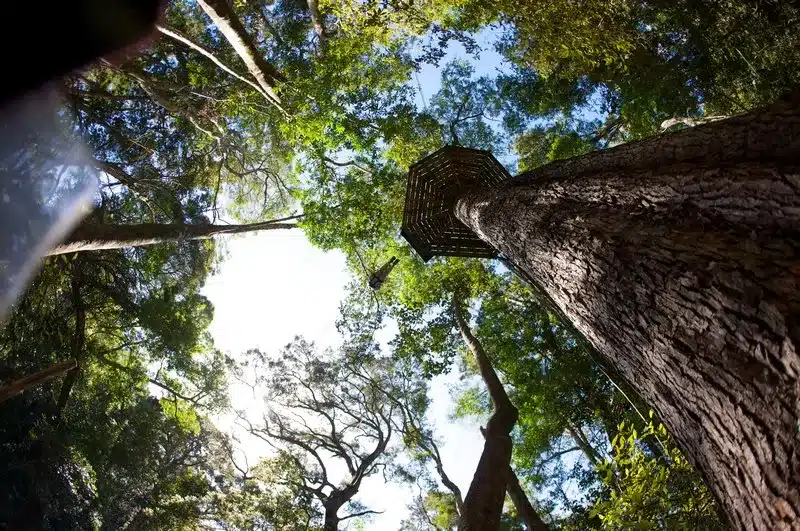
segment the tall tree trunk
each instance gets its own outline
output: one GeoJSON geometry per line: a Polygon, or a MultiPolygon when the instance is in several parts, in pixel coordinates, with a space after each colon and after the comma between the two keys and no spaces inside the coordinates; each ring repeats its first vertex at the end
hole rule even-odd
{"type": "MultiPolygon", "coordinates": [[[[536,510],[531,503],[512,467],[509,465],[507,469],[507,483],[506,492],[514,505],[520,518],[525,523],[528,531],[546,531],[550,528],[541,518],[536,510]]],[[[485,430],[481,427],[481,433],[485,436],[485,430]]]]}
{"type": "Polygon", "coordinates": [[[295,224],[270,221],[241,225],[196,225],[147,223],[132,225],[120,225],[88,223],[79,226],[65,241],[46,252],[47,256],[78,252],[126,248],[189,240],[207,239],[221,235],[271,230],[297,228],[295,224]]]}
{"type": "Polygon", "coordinates": [[[505,187],[468,191],[454,204],[457,217],[541,285],[573,323],[657,412],[681,448],[703,475],[737,529],[787,529],[800,526],[800,355],[800,111],[795,107],[741,116],[552,164],[518,177],[505,187]]]}
{"type": "Polygon", "coordinates": [[[536,510],[531,503],[521,485],[517,476],[509,465],[507,475],[507,492],[515,507],[518,515],[526,525],[528,531],[548,531],[549,527],[541,518],[536,510]]]}
{"type": "Polygon", "coordinates": [[[73,310],[75,313],[75,328],[72,345],[72,356],[75,362],[75,366],[68,371],[62,384],[56,406],[57,412],[57,417],[60,418],[79,375],[80,369],[80,364],[83,360],[86,338],[86,310],[81,295],[80,264],[76,261],[73,265],[74,269],[71,282],[72,302],[73,310]]]}
{"type": "Polygon", "coordinates": [[[595,449],[594,449],[586,438],[581,428],[568,424],[567,427],[567,431],[575,443],[581,450],[586,458],[595,469],[598,469],[600,464],[601,460],[595,449]]]}
{"type": "Polygon", "coordinates": [[[183,44],[205,56],[217,65],[221,69],[227,73],[253,87],[257,92],[266,98],[269,102],[277,105],[278,102],[272,99],[268,93],[259,85],[239,74],[225,64],[212,52],[206,48],[196,43],[178,31],[170,27],[158,25],[156,27],[158,31],[174,40],[183,44]]]}
{"type": "Polygon", "coordinates": [[[323,22],[322,16],[319,10],[318,1],[316,0],[307,0],[309,11],[311,17],[312,23],[321,43],[327,36],[327,32],[323,22]]]}
{"type": "Polygon", "coordinates": [[[250,73],[256,80],[263,90],[279,105],[280,101],[274,89],[278,82],[286,80],[282,74],[273,67],[266,61],[227,0],[197,0],[198,4],[211,19],[242,60],[250,73]]]}
{"type": "Polygon", "coordinates": [[[454,293],[452,303],[454,316],[461,335],[470,352],[474,355],[482,377],[489,391],[494,410],[484,431],[485,441],[483,450],[464,502],[462,513],[459,520],[459,530],[464,531],[499,529],[508,478],[507,471],[510,465],[512,450],[512,442],[510,433],[518,418],[517,408],[510,401],[483,348],[471,331],[464,317],[464,309],[458,297],[454,293]]]}
{"type": "Polygon", "coordinates": [[[57,363],[30,375],[10,382],[10,383],[0,387],[0,403],[29,389],[40,385],[69,371],[77,366],[75,359],[57,363]]]}

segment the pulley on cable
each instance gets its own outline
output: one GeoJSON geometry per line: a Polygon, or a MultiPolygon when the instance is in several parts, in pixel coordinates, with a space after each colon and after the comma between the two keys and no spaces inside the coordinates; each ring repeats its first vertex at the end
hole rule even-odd
{"type": "Polygon", "coordinates": [[[369,287],[377,291],[383,285],[391,271],[399,261],[394,255],[389,260],[371,275],[369,279],[369,287]]]}

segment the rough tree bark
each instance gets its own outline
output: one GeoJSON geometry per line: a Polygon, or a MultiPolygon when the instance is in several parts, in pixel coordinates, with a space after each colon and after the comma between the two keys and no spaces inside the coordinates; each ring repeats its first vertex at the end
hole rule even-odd
{"type": "Polygon", "coordinates": [[[463,305],[455,293],[452,300],[453,312],[456,323],[464,341],[475,358],[482,377],[489,391],[494,410],[484,431],[485,441],[483,450],[465,499],[459,521],[459,530],[464,531],[499,529],[508,480],[507,471],[510,465],[512,450],[512,442],[510,433],[518,418],[518,411],[509,399],[484,350],[470,329],[465,319],[463,305]]]}
{"type": "Polygon", "coordinates": [[[293,223],[282,223],[274,221],[237,225],[197,225],[148,223],[132,225],[123,225],[88,223],[80,225],[60,244],[53,247],[44,254],[48,256],[78,252],[126,248],[189,240],[209,239],[219,235],[234,234],[267,230],[290,229],[298,227],[293,223]]]}
{"type": "Polygon", "coordinates": [[[794,106],[741,116],[552,164],[520,176],[502,188],[467,191],[454,205],[457,217],[537,281],[588,339],[658,413],[687,457],[698,467],[736,529],[788,529],[800,527],[800,355],[800,110],[794,106]]]}
{"type": "Polygon", "coordinates": [[[276,69],[266,61],[227,0],[197,0],[198,4],[209,17],[243,61],[251,75],[255,78],[261,88],[279,105],[280,101],[274,89],[278,82],[285,80],[284,76],[276,69]]]}

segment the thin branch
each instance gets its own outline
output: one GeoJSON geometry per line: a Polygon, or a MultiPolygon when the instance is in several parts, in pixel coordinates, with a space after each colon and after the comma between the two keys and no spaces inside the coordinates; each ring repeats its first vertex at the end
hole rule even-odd
{"type": "Polygon", "coordinates": [[[354,167],[359,170],[368,175],[372,175],[372,171],[368,169],[361,166],[354,161],[346,161],[342,162],[336,161],[327,157],[322,157],[323,161],[335,166],[340,167],[354,167]]]}
{"type": "Polygon", "coordinates": [[[355,513],[339,518],[339,522],[341,522],[348,519],[366,515],[369,514],[382,514],[386,511],[384,511],[365,510],[357,513],[355,513]]]}
{"type": "Polygon", "coordinates": [[[281,37],[279,32],[270,22],[264,7],[261,7],[258,11],[261,16],[260,19],[264,27],[273,37],[278,45],[285,48],[285,43],[281,37]]]}
{"type": "Polygon", "coordinates": [[[155,211],[149,201],[137,191],[133,178],[118,165],[107,161],[103,161],[98,159],[94,159],[95,166],[101,171],[115,178],[121,183],[138,199],[147,207],[150,212],[151,221],[155,224],[156,220],[155,211]]]}
{"type": "Polygon", "coordinates": [[[466,95],[462,100],[460,105],[457,111],[456,116],[453,121],[450,122],[449,126],[453,144],[456,145],[461,145],[455,128],[456,124],[460,122],[460,117],[463,110],[465,106],[472,96],[466,95]]]}
{"type": "Polygon", "coordinates": [[[537,463],[537,468],[541,469],[545,465],[550,462],[566,454],[577,451],[582,450],[578,446],[574,446],[563,450],[561,450],[552,454],[545,459],[537,463]]]}

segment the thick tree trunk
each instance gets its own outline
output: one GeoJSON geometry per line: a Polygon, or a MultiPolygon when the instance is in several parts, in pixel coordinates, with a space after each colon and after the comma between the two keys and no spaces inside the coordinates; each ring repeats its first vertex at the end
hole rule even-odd
{"type": "Polygon", "coordinates": [[[658,413],[682,449],[702,473],[735,526],[740,529],[787,529],[800,526],[800,434],[798,428],[800,396],[800,115],[796,108],[741,116],[554,164],[521,176],[504,188],[469,191],[455,203],[456,216],[543,286],[574,324],[658,413]]]}
{"type": "Polygon", "coordinates": [[[482,346],[472,333],[463,315],[464,311],[458,298],[454,295],[452,304],[455,320],[464,341],[470,351],[475,357],[483,379],[489,391],[494,410],[483,433],[485,438],[484,448],[466,496],[459,522],[459,531],[490,530],[499,529],[507,486],[508,476],[506,472],[510,466],[512,451],[511,431],[518,418],[517,408],[511,403],[482,346]]]}
{"type": "Polygon", "coordinates": [[[297,228],[294,223],[265,222],[240,225],[195,225],[147,223],[134,225],[88,224],[80,225],[65,241],[49,250],[46,254],[48,256],[78,252],[126,248],[189,240],[209,239],[219,235],[234,234],[267,230],[288,229],[297,228]]]}
{"type": "Polygon", "coordinates": [[[338,516],[338,511],[341,507],[340,505],[334,506],[325,506],[324,522],[323,527],[323,531],[338,531],[340,519],[338,516]]]}
{"type": "Polygon", "coordinates": [[[280,81],[286,80],[280,73],[265,60],[252,38],[248,34],[242,23],[234,12],[227,0],[197,0],[198,4],[211,19],[242,60],[250,73],[256,80],[261,88],[277,103],[281,103],[273,88],[280,81]]]}

